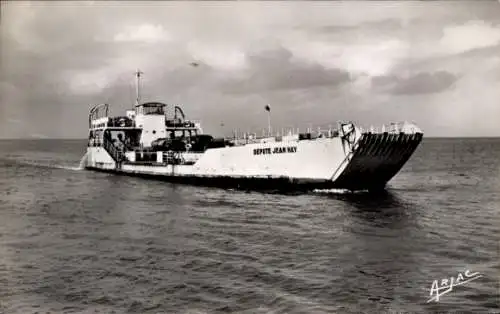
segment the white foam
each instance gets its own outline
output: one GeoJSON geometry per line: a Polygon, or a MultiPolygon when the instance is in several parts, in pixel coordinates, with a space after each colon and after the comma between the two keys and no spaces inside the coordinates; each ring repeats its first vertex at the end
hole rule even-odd
{"type": "Polygon", "coordinates": [[[19,163],[31,166],[49,168],[62,169],[75,171],[79,171],[84,169],[85,168],[80,166],[76,167],[67,165],[61,165],[47,164],[32,162],[21,162],[19,163]]]}
{"type": "Polygon", "coordinates": [[[87,163],[88,157],[88,153],[87,151],[81,159],[77,170],[83,170],[85,167],[87,163]]]}
{"type": "Polygon", "coordinates": [[[325,194],[347,194],[360,193],[367,192],[367,190],[353,191],[345,189],[314,189],[313,191],[314,193],[325,194]]]}
{"type": "Polygon", "coordinates": [[[13,159],[9,159],[12,161],[18,164],[36,167],[49,168],[61,169],[75,171],[80,171],[85,169],[85,163],[79,162],[81,163],[77,166],[72,165],[54,164],[46,163],[34,161],[24,161],[13,159]]]}
{"type": "Polygon", "coordinates": [[[85,168],[81,166],[75,167],[66,166],[60,165],[47,165],[47,167],[55,168],[60,169],[70,170],[75,171],[80,171],[85,169],[85,168]]]}

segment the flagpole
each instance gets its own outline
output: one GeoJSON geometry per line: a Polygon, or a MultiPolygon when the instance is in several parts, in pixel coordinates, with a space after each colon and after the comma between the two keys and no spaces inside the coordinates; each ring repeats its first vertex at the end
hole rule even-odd
{"type": "Polygon", "coordinates": [[[268,111],[268,132],[270,137],[272,133],[271,126],[271,120],[270,111],[268,111]]]}
{"type": "Polygon", "coordinates": [[[266,107],[266,111],[268,112],[268,136],[272,136],[271,119],[270,107],[269,103],[266,107]]]}

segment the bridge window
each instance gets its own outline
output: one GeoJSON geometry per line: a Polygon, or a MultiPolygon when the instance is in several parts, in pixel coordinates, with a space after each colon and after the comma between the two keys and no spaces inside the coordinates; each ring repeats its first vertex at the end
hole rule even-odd
{"type": "Polygon", "coordinates": [[[165,105],[160,103],[148,103],[138,106],[137,110],[139,114],[148,115],[164,115],[165,113],[164,109],[165,105]]]}

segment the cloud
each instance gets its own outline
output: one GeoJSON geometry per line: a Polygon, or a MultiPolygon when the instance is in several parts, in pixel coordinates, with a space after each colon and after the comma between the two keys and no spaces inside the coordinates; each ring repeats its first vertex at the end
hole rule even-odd
{"type": "Polygon", "coordinates": [[[142,24],[138,26],[130,26],[126,27],[126,30],[117,34],[113,38],[115,42],[142,42],[150,44],[171,40],[171,38],[164,29],[162,25],[142,24]]]}
{"type": "Polygon", "coordinates": [[[222,70],[240,70],[248,68],[246,53],[236,47],[232,47],[228,45],[215,45],[192,41],[187,44],[187,52],[189,53],[193,60],[201,62],[215,68],[222,70]]]}
{"type": "Polygon", "coordinates": [[[111,84],[115,80],[109,75],[111,74],[104,71],[106,70],[98,70],[96,71],[92,71],[76,73],[72,75],[69,81],[70,88],[72,92],[77,93],[89,94],[101,92],[105,88],[111,84]]]}
{"type": "MultiPolygon", "coordinates": [[[[402,27],[406,22],[407,24],[407,19],[399,17],[400,18],[390,18],[379,20],[362,22],[362,27],[368,29],[376,30],[378,32],[390,32],[402,27]]],[[[352,35],[358,32],[361,25],[359,23],[357,24],[333,25],[320,26],[316,29],[313,29],[313,34],[318,31],[323,32],[326,34],[336,34],[340,32],[350,32],[352,35]]]]}
{"type": "Polygon", "coordinates": [[[6,120],[10,123],[18,124],[22,123],[22,120],[19,119],[9,118],[6,120]]]}
{"type": "Polygon", "coordinates": [[[353,75],[366,75],[377,76],[389,73],[399,60],[408,54],[409,47],[407,43],[397,39],[377,38],[368,38],[363,36],[359,36],[355,39],[347,38],[340,41],[326,40],[328,39],[302,38],[298,37],[285,39],[283,45],[292,52],[295,57],[310,63],[315,63],[327,68],[332,68],[341,69],[349,72],[353,75]]]}
{"type": "Polygon", "coordinates": [[[335,88],[340,85],[349,81],[349,76],[347,72],[341,69],[325,68],[317,64],[308,63],[295,58],[291,52],[284,48],[278,48],[249,56],[249,67],[251,70],[247,71],[245,75],[238,78],[229,78],[221,83],[225,92],[233,94],[241,94],[256,93],[266,91],[286,90],[303,89],[320,86],[328,86],[335,88]]]}
{"type": "Polygon", "coordinates": [[[477,21],[470,21],[462,25],[455,25],[446,27],[443,31],[443,35],[440,41],[443,50],[445,50],[450,53],[460,53],[479,48],[484,48],[496,45],[500,43],[500,26],[495,26],[491,23],[487,23],[481,20],[477,21]]]}
{"type": "Polygon", "coordinates": [[[395,75],[389,76],[380,76],[372,78],[372,85],[382,91],[391,93],[396,95],[400,95],[404,94],[408,95],[427,94],[439,93],[451,87],[456,82],[458,78],[454,75],[445,71],[437,71],[432,73],[422,72],[415,74],[406,76],[399,76],[395,75]]]}
{"type": "MultiPolygon", "coordinates": [[[[91,5],[69,2],[35,2],[28,6],[21,2],[12,1],[2,5],[2,26],[0,30],[0,135],[25,137],[37,133],[53,137],[80,137],[87,132],[85,120],[89,103],[111,102],[116,113],[129,107],[134,98],[134,72],[138,67],[145,72],[143,93],[144,99],[184,103],[186,112],[202,117],[206,130],[218,130],[223,115],[227,126],[260,126],[263,104],[271,103],[275,112],[280,112],[275,123],[298,123],[304,119],[313,124],[321,120],[354,119],[368,123],[383,123],[389,119],[410,120],[423,124],[430,134],[476,134],[477,128],[463,123],[466,116],[487,120],[494,115],[498,94],[500,45],[499,41],[500,7],[495,3],[408,2],[369,5],[359,2],[269,2],[228,2],[223,5],[207,2],[129,2],[126,7],[97,1],[91,5]],[[454,119],[448,119],[445,111],[453,109],[451,103],[461,107],[454,119]],[[23,124],[8,122],[8,118],[23,120],[23,124]],[[452,121],[444,130],[443,120],[452,121]],[[189,66],[190,62],[199,62],[199,67],[189,66]]],[[[482,132],[500,135],[499,126],[489,122],[482,132]]]]}
{"type": "Polygon", "coordinates": [[[441,125],[443,133],[449,136],[466,131],[469,136],[483,136],[486,134],[491,134],[500,135],[498,131],[498,117],[500,117],[500,107],[498,104],[500,85],[500,81],[491,81],[486,84],[482,76],[478,76],[474,75],[465,77],[456,83],[456,87],[434,97],[432,115],[429,116],[431,124],[441,125]]]}

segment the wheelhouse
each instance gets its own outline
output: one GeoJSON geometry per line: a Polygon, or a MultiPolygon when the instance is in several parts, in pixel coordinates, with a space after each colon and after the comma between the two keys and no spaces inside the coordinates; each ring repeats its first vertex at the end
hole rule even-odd
{"type": "Polygon", "coordinates": [[[164,116],[165,114],[165,108],[167,105],[163,103],[157,102],[147,102],[149,103],[145,103],[137,105],[136,106],[136,114],[139,115],[160,115],[164,116]]]}

